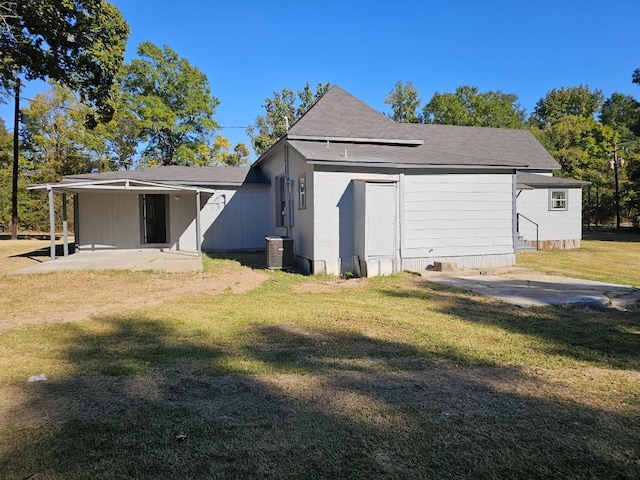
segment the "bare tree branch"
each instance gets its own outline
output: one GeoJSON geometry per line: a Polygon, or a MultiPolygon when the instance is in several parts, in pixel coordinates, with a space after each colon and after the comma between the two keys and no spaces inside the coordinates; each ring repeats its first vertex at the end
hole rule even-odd
{"type": "Polygon", "coordinates": [[[9,19],[13,19],[18,18],[17,11],[17,2],[13,1],[4,0],[0,0],[0,31],[13,37],[12,29],[8,21],[9,19]]]}

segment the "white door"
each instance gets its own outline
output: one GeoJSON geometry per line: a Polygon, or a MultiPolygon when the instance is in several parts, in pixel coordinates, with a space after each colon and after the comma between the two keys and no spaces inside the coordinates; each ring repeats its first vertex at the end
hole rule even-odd
{"type": "Polygon", "coordinates": [[[395,259],[396,249],[396,188],[395,184],[389,183],[367,183],[366,206],[366,255],[368,258],[375,257],[382,257],[391,259],[395,259]]]}

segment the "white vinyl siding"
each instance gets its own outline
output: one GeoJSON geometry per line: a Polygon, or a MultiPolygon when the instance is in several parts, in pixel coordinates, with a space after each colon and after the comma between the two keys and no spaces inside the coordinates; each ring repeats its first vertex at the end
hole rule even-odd
{"type": "Polygon", "coordinates": [[[427,175],[404,175],[404,243],[401,256],[410,258],[421,257],[435,258],[465,256],[513,254],[513,225],[512,174],[461,174],[448,173],[427,175]]]}
{"type": "MultiPolygon", "coordinates": [[[[539,241],[564,240],[580,240],[582,235],[582,188],[576,188],[566,189],[567,195],[567,210],[549,210],[549,199],[550,193],[548,188],[538,188],[530,190],[524,190],[520,192],[517,201],[518,212],[535,222],[539,224],[539,241]]],[[[519,234],[527,240],[536,241],[536,226],[521,217],[519,234]]]]}
{"type": "MultiPolygon", "coordinates": [[[[269,215],[269,189],[265,186],[221,189],[217,189],[215,195],[201,193],[201,244],[203,250],[262,249],[271,223],[269,215]]],[[[146,246],[142,242],[139,194],[130,193],[80,193],[78,204],[80,249],[97,249],[104,248],[117,249],[142,248],[146,246]]],[[[197,250],[196,233],[196,197],[194,192],[174,192],[167,195],[169,215],[169,237],[167,243],[172,250],[197,250]]]]}
{"type": "Polygon", "coordinates": [[[314,246],[314,260],[318,261],[315,272],[319,273],[322,263],[327,274],[336,274],[353,269],[354,241],[354,212],[352,179],[374,179],[395,181],[399,180],[399,175],[369,174],[353,172],[343,172],[315,171],[313,175],[313,186],[314,190],[313,207],[315,213],[313,242],[314,246]]]}

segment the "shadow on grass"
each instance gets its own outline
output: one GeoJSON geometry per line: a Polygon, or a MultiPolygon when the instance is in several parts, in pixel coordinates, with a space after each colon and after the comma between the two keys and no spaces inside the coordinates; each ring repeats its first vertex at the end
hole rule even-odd
{"type": "Polygon", "coordinates": [[[265,269],[266,267],[265,252],[241,251],[235,252],[205,252],[206,256],[212,259],[234,260],[244,266],[254,269],[265,269]]]}
{"type": "Polygon", "coordinates": [[[640,229],[637,228],[625,227],[618,231],[612,228],[597,228],[593,227],[590,229],[583,228],[582,235],[583,240],[609,241],[614,242],[640,242],[640,229]]]}
{"type": "Polygon", "coordinates": [[[329,479],[421,478],[638,478],[637,423],[627,416],[549,397],[518,393],[509,386],[530,384],[532,393],[545,382],[529,378],[516,369],[488,367],[459,368],[468,358],[452,350],[447,360],[409,345],[372,338],[361,333],[303,329],[289,324],[260,326],[247,329],[235,347],[159,318],[116,317],[97,320],[93,326],[68,325],[59,360],[67,363],[74,372],[66,378],[16,386],[23,398],[2,422],[4,444],[0,449],[0,470],[5,478],[91,479],[222,478],[325,478],[329,479]],[[240,361],[258,363],[272,370],[269,374],[244,374],[240,361]]]}
{"type": "Polygon", "coordinates": [[[640,370],[640,319],[636,312],[626,312],[604,307],[564,306],[539,307],[526,309],[499,302],[484,302],[477,299],[474,294],[464,293],[452,287],[447,287],[424,281],[419,284],[421,288],[415,289],[384,290],[385,294],[393,297],[426,299],[437,294],[440,300],[449,299],[439,309],[443,312],[472,323],[498,327],[511,332],[533,336],[542,340],[544,352],[591,363],[595,366],[610,368],[640,370]]]}

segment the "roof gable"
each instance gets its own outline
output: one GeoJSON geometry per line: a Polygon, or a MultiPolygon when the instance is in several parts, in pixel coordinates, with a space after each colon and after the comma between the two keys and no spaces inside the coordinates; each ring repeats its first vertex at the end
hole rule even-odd
{"type": "Polygon", "coordinates": [[[361,142],[386,143],[412,143],[417,144],[422,143],[413,137],[411,132],[405,129],[400,125],[337,86],[333,86],[288,130],[287,137],[291,139],[333,139],[337,141],[341,139],[361,142]]]}

